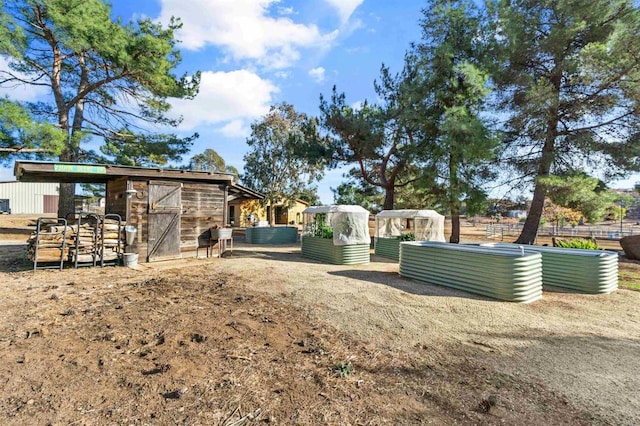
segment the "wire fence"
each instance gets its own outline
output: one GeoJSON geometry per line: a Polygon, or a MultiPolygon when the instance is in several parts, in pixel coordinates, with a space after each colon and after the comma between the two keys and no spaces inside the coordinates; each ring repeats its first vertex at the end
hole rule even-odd
{"type": "MultiPolygon", "coordinates": [[[[612,226],[586,226],[567,227],[545,226],[540,226],[538,230],[538,236],[562,237],[571,238],[594,238],[618,240],[625,236],[636,235],[640,235],[640,225],[625,225],[616,227],[612,226]]],[[[522,232],[523,224],[519,223],[517,224],[490,224],[486,225],[486,238],[491,239],[510,237],[517,237],[522,232]]]]}

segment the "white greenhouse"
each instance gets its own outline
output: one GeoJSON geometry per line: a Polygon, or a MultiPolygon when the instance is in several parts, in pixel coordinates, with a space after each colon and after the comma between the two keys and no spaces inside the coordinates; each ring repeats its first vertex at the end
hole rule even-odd
{"type": "Polygon", "coordinates": [[[303,211],[304,221],[304,228],[301,240],[302,256],[334,264],[358,264],[369,263],[370,253],[370,238],[368,224],[369,212],[360,206],[350,205],[334,205],[330,206],[316,206],[307,208],[303,211]]]}
{"type": "Polygon", "coordinates": [[[399,260],[399,249],[401,241],[422,241],[445,242],[444,229],[444,225],[445,217],[433,210],[384,210],[376,215],[375,230],[375,254],[384,257],[399,260]]]}

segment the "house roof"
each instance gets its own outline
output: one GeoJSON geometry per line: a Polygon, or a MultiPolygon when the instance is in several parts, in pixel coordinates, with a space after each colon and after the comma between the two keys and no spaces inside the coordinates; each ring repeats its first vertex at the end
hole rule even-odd
{"type": "Polygon", "coordinates": [[[152,179],[194,181],[231,184],[234,175],[223,173],[214,173],[202,171],[137,167],[133,166],[95,164],[64,162],[23,161],[15,161],[14,174],[18,181],[29,182],[54,182],[77,183],[104,183],[114,178],[121,177],[140,177],[152,179]]]}
{"type": "Polygon", "coordinates": [[[257,191],[251,189],[242,185],[236,183],[232,185],[228,188],[228,193],[229,195],[228,200],[231,201],[247,199],[264,199],[265,195],[257,191]]]}

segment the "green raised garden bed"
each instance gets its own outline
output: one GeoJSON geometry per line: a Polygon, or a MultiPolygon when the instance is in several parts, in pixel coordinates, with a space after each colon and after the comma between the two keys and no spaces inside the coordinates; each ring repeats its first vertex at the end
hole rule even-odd
{"type": "Polygon", "coordinates": [[[618,289],[618,253],[599,250],[573,249],[554,247],[527,245],[523,246],[514,244],[500,243],[488,243],[481,245],[498,249],[510,249],[510,250],[542,253],[542,263],[543,285],[548,286],[564,288],[591,294],[610,293],[618,289]]]}
{"type": "Polygon", "coordinates": [[[360,244],[339,246],[335,246],[332,239],[328,238],[322,238],[310,236],[303,236],[301,247],[303,257],[334,264],[365,264],[370,262],[370,248],[369,244],[360,244]]]}
{"type": "Polygon", "coordinates": [[[540,253],[474,246],[464,246],[455,244],[420,242],[401,242],[399,270],[400,275],[429,283],[453,288],[502,300],[516,302],[531,302],[542,298],[542,257],[540,253]]]}
{"type": "Polygon", "coordinates": [[[298,227],[293,227],[278,226],[276,227],[250,227],[246,229],[246,242],[249,244],[291,244],[297,242],[298,234],[298,227]]]}
{"type": "Polygon", "coordinates": [[[383,257],[388,258],[395,260],[399,260],[400,240],[396,237],[391,238],[387,238],[377,237],[375,240],[375,254],[383,257]]]}

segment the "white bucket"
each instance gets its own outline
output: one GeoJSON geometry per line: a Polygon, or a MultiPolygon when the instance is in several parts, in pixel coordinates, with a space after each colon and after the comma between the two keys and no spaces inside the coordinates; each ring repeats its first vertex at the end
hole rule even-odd
{"type": "Polygon", "coordinates": [[[134,226],[129,225],[125,227],[126,239],[126,244],[129,246],[134,244],[136,236],[137,230],[134,226]]]}
{"type": "Polygon", "coordinates": [[[217,229],[212,229],[212,238],[215,239],[231,238],[233,229],[229,228],[219,228],[217,229]]]}
{"type": "Polygon", "coordinates": [[[136,253],[124,253],[123,256],[123,265],[128,267],[132,267],[137,266],[138,262],[138,254],[136,253]]]}

